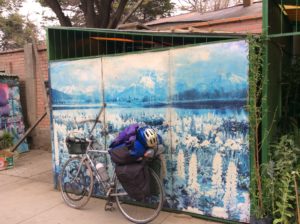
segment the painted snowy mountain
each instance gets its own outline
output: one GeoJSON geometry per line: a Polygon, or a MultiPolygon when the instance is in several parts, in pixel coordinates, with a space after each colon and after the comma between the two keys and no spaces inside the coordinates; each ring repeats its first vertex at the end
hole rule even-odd
{"type": "Polygon", "coordinates": [[[51,91],[52,103],[55,104],[69,104],[67,105],[74,104],[92,104],[99,103],[101,100],[101,96],[99,92],[88,92],[85,94],[81,92],[68,91],[64,92],[58,90],[52,89],[51,91]]]}
{"type": "Polygon", "coordinates": [[[106,101],[111,102],[128,102],[126,103],[135,102],[141,102],[145,103],[150,102],[155,102],[166,101],[168,94],[167,89],[163,84],[156,82],[150,77],[142,77],[141,79],[137,80],[137,82],[136,83],[132,83],[128,88],[124,87],[123,89],[108,89],[106,92],[106,101]]]}
{"type": "Polygon", "coordinates": [[[188,84],[184,82],[178,82],[174,85],[176,85],[176,89],[172,95],[171,99],[175,101],[192,100],[216,100],[221,99],[219,100],[245,99],[247,96],[247,80],[239,76],[234,74],[228,73],[229,74],[220,75],[212,77],[206,77],[206,79],[201,80],[197,81],[193,88],[189,88],[188,84]]]}

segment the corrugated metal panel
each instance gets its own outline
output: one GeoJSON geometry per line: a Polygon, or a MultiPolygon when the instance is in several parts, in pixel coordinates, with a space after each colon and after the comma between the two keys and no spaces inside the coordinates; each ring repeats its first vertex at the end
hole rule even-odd
{"type": "Polygon", "coordinates": [[[151,26],[152,26],[165,23],[170,23],[191,22],[196,22],[207,21],[223,19],[230,18],[234,18],[244,16],[249,16],[262,15],[262,2],[258,2],[248,7],[244,7],[243,5],[240,5],[219,10],[205,13],[194,12],[176,16],[155,20],[147,23],[144,25],[151,26]]]}

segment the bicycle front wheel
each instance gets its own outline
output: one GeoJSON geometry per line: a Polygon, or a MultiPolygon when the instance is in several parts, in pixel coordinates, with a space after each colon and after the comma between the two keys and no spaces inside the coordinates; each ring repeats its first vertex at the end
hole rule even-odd
{"type": "Polygon", "coordinates": [[[92,170],[90,166],[86,160],[82,160],[82,157],[71,157],[65,164],[62,169],[59,179],[59,184],[61,192],[62,197],[66,204],[71,207],[76,208],[80,208],[87,204],[91,196],[93,190],[93,186],[94,182],[92,170]]]}
{"type": "Polygon", "coordinates": [[[141,200],[137,200],[130,197],[123,188],[120,182],[116,179],[116,186],[115,190],[116,196],[116,202],[118,207],[123,215],[129,220],[135,223],[147,223],[151,221],[156,218],[161,210],[163,205],[164,195],[163,188],[160,179],[156,173],[149,167],[150,179],[150,194],[145,198],[141,200]]]}

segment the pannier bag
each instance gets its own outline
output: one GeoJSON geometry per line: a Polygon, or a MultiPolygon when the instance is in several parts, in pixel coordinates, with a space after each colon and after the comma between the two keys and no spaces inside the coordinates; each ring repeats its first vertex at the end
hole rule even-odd
{"type": "MultiPolygon", "coordinates": [[[[162,181],[161,166],[161,162],[160,158],[157,158],[153,160],[147,165],[157,174],[157,175],[162,181]]],[[[156,180],[155,180],[153,175],[151,175],[150,182],[150,189],[151,195],[158,195],[159,193],[159,189],[158,189],[156,184],[156,180]]]]}
{"type": "Polygon", "coordinates": [[[111,159],[114,163],[122,165],[127,164],[133,163],[136,162],[136,158],[130,155],[130,151],[129,151],[127,146],[125,145],[127,144],[122,144],[120,145],[115,147],[109,150],[109,153],[111,157],[111,159]]]}
{"type": "Polygon", "coordinates": [[[149,169],[147,165],[143,162],[139,163],[135,163],[124,165],[116,165],[116,169],[115,169],[117,177],[125,191],[127,192],[129,196],[139,201],[143,200],[146,197],[150,194],[150,178],[149,169]]]}

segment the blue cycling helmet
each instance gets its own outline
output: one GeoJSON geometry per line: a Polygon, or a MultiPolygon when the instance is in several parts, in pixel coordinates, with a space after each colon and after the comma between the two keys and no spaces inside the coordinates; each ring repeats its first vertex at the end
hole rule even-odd
{"type": "Polygon", "coordinates": [[[143,145],[147,147],[152,148],[156,146],[157,146],[158,142],[157,137],[157,133],[154,129],[147,127],[142,127],[137,130],[137,138],[143,145]]]}

